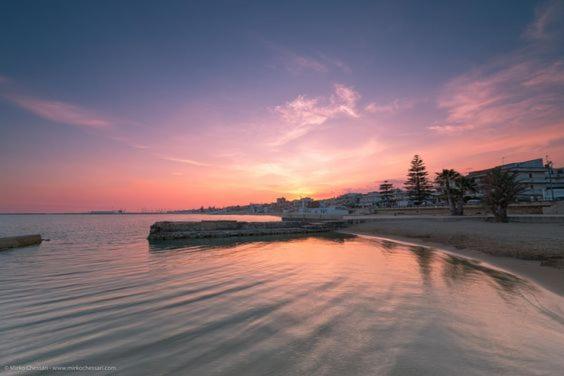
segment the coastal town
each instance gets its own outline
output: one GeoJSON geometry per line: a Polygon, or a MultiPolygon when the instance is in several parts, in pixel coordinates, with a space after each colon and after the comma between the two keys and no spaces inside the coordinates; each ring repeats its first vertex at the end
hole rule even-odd
{"type": "MultiPolygon", "coordinates": [[[[211,206],[194,209],[166,211],[173,214],[192,213],[221,214],[263,214],[293,216],[302,215],[337,217],[351,214],[362,215],[378,213],[444,214],[449,202],[444,192],[431,174],[426,173],[429,186],[419,203],[402,182],[395,184],[387,180],[381,183],[378,190],[364,193],[356,192],[349,192],[336,197],[321,199],[303,197],[291,200],[281,197],[270,203],[251,203],[247,205],[237,205],[218,208],[211,206]]],[[[564,201],[564,167],[554,167],[550,160],[541,158],[531,160],[514,162],[494,167],[515,174],[516,179],[522,186],[515,199],[514,207],[522,207],[520,213],[543,214],[543,208],[551,207],[553,202],[564,201]]],[[[470,190],[464,194],[464,200],[467,207],[476,209],[474,213],[483,213],[484,195],[484,187],[481,183],[489,172],[495,168],[491,168],[470,172],[465,176],[476,183],[474,190],[470,190]]]]}

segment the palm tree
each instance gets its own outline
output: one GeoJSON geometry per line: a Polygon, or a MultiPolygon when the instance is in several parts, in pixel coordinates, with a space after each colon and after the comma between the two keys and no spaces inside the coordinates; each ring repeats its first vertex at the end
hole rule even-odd
{"type": "Polygon", "coordinates": [[[456,185],[455,194],[455,215],[464,215],[464,205],[467,198],[467,194],[473,194],[477,192],[477,185],[474,179],[459,174],[459,175],[455,180],[456,185]]]}
{"type": "Polygon", "coordinates": [[[439,190],[447,200],[450,210],[451,215],[463,215],[464,211],[464,205],[467,193],[472,193],[476,192],[476,185],[473,179],[464,176],[458,172],[452,169],[443,169],[440,173],[436,173],[435,182],[439,190]]]}
{"type": "Polygon", "coordinates": [[[495,168],[486,175],[483,182],[484,198],[485,203],[489,206],[497,222],[508,222],[507,211],[508,204],[515,202],[518,196],[525,188],[523,184],[516,180],[517,174],[500,168],[495,168]]]}
{"type": "Polygon", "coordinates": [[[455,200],[455,194],[454,190],[456,186],[456,180],[460,178],[461,174],[456,171],[452,169],[443,169],[440,173],[436,173],[435,182],[439,189],[447,200],[451,215],[457,215],[456,211],[455,200]]]}

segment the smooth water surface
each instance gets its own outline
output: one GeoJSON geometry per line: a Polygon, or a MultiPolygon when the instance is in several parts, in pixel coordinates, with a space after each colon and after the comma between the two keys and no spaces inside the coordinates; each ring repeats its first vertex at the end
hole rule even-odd
{"type": "Polygon", "coordinates": [[[0,216],[0,235],[39,232],[52,240],[39,246],[0,252],[0,366],[114,366],[118,374],[141,375],[365,375],[382,374],[403,375],[560,374],[564,366],[564,326],[563,299],[512,275],[434,250],[385,241],[340,235],[203,242],[181,242],[150,244],[145,240],[150,224],[158,220],[202,219],[197,216],[141,215],[43,215],[35,216],[0,216]]]}

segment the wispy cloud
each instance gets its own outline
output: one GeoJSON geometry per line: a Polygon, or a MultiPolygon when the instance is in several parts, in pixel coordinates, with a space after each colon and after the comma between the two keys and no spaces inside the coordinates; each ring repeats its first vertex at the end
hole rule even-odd
{"type": "Polygon", "coordinates": [[[126,145],[135,149],[145,150],[151,148],[147,145],[143,144],[130,140],[128,137],[120,136],[109,136],[110,139],[126,144],[126,145]]]}
{"type": "Polygon", "coordinates": [[[295,52],[292,50],[269,41],[261,40],[274,54],[275,66],[281,67],[294,74],[299,74],[308,71],[312,71],[320,73],[324,73],[329,71],[329,67],[320,60],[310,56],[306,56],[295,52]]]}
{"type": "Polygon", "coordinates": [[[487,65],[469,73],[460,76],[450,81],[443,89],[438,101],[438,107],[447,111],[446,119],[441,123],[428,127],[432,130],[444,133],[449,133],[486,127],[517,126],[533,123],[538,124],[544,121],[551,121],[563,114],[564,92],[564,61],[560,60],[552,62],[548,62],[517,54],[508,57],[493,65],[487,65]]]}
{"type": "MultiPolygon", "coordinates": [[[[438,98],[438,107],[446,111],[446,118],[430,126],[429,129],[441,133],[459,133],[465,131],[486,128],[499,128],[524,127],[533,124],[539,126],[553,122],[564,117],[564,61],[559,54],[552,54],[546,48],[541,51],[535,48],[524,48],[501,56],[471,71],[454,78],[443,87],[438,98]]],[[[564,15],[562,3],[550,2],[537,10],[536,18],[526,31],[528,38],[545,38],[556,14],[564,15]]]]}
{"type": "Polygon", "coordinates": [[[376,114],[394,114],[404,110],[412,108],[414,104],[412,101],[403,100],[399,99],[396,99],[391,102],[382,104],[376,102],[372,102],[365,106],[365,111],[376,114]]]}
{"type": "Polygon", "coordinates": [[[447,116],[443,123],[432,125],[430,129],[436,131],[449,133],[486,127],[513,126],[524,126],[528,124],[535,124],[540,125],[544,121],[552,121],[564,115],[564,61],[560,60],[552,61],[546,61],[538,60],[522,54],[515,54],[504,59],[453,79],[445,86],[439,98],[438,107],[447,111],[447,116]]]}
{"type": "Polygon", "coordinates": [[[191,165],[195,166],[206,167],[211,166],[210,164],[191,159],[180,158],[168,156],[157,155],[157,157],[163,160],[179,163],[191,165]]]}
{"type": "Polygon", "coordinates": [[[324,54],[319,54],[320,59],[328,66],[330,67],[334,67],[347,74],[351,74],[352,70],[348,64],[341,60],[333,57],[330,57],[324,54]]]}
{"type": "Polygon", "coordinates": [[[562,27],[562,19],[564,15],[564,2],[560,0],[550,0],[536,8],[535,17],[532,23],[524,31],[523,36],[526,40],[533,41],[542,41],[551,39],[555,34],[559,32],[558,27],[562,27]]]}
{"type": "Polygon", "coordinates": [[[308,70],[320,73],[326,73],[332,70],[337,70],[347,74],[352,74],[352,69],[345,63],[338,59],[329,57],[323,54],[319,54],[318,57],[308,57],[300,55],[290,51],[286,51],[284,58],[286,69],[294,73],[300,73],[308,70]]]}
{"type": "MultiPolygon", "coordinates": [[[[66,102],[55,100],[43,99],[32,95],[22,94],[16,91],[7,91],[1,94],[1,98],[43,119],[56,123],[68,125],[97,132],[101,135],[111,140],[119,142],[129,147],[137,149],[148,149],[149,146],[136,141],[125,132],[127,126],[139,126],[139,123],[124,119],[119,119],[100,114],[87,108],[66,102]]],[[[0,78],[9,81],[6,77],[0,76],[0,78]]]]}
{"type": "Polygon", "coordinates": [[[533,73],[529,79],[523,82],[523,85],[527,87],[537,87],[544,86],[542,87],[563,86],[564,84],[564,60],[560,60],[552,63],[548,63],[541,67],[533,73]]]}
{"type": "Polygon", "coordinates": [[[272,145],[280,145],[300,137],[308,133],[317,126],[321,125],[330,119],[340,116],[346,116],[354,118],[360,117],[357,108],[357,103],[360,98],[360,94],[352,88],[341,84],[335,84],[333,92],[328,98],[311,98],[301,95],[281,106],[276,106],[274,110],[285,120],[289,127],[284,135],[272,143],[272,145]]]}
{"type": "Polygon", "coordinates": [[[212,165],[197,160],[157,154],[151,151],[151,147],[147,145],[134,140],[126,131],[125,125],[134,125],[138,126],[140,124],[127,120],[119,120],[98,114],[86,108],[65,102],[42,99],[27,95],[23,95],[12,93],[7,93],[2,96],[14,104],[32,113],[41,118],[58,123],[74,126],[95,131],[104,137],[110,140],[116,141],[129,147],[149,153],[152,157],[176,163],[201,167],[207,167],[212,165]]]}
{"type": "Polygon", "coordinates": [[[335,84],[333,93],[329,97],[327,101],[322,98],[315,98],[307,99],[304,95],[300,95],[293,100],[284,105],[275,107],[275,111],[279,113],[287,122],[298,126],[309,125],[319,125],[334,117],[344,114],[353,117],[359,117],[356,106],[357,102],[361,95],[352,88],[341,84],[335,84]]]}
{"type": "Polygon", "coordinates": [[[305,54],[296,52],[295,51],[270,41],[260,40],[274,53],[275,66],[281,67],[294,74],[300,74],[306,72],[326,73],[332,70],[338,70],[348,74],[352,72],[351,68],[346,63],[341,60],[322,53],[305,54]]]}
{"type": "Polygon", "coordinates": [[[7,94],[5,98],[22,108],[42,118],[58,123],[81,127],[98,128],[107,128],[112,127],[113,121],[97,114],[91,111],[76,105],[60,101],[54,101],[12,94],[7,94]]]}
{"type": "Polygon", "coordinates": [[[289,70],[296,70],[300,71],[305,70],[311,70],[319,72],[327,72],[328,70],[327,66],[322,63],[316,59],[302,56],[292,53],[289,57],[289,70]]]}

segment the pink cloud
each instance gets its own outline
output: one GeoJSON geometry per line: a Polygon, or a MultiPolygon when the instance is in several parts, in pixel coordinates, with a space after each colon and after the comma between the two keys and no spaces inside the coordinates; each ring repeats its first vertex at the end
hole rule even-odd
{"type": "Polygon", "coordinates": [[[298,126],[309,125],[316,125],[324,123],[329,117],[329,115],[325,107],[319,106],[319,99],[309,99],[302,95],[299,95],[298,97],[282,106],[275,107],[275,111],[281,115],[287,122],[298,126]]]}
{"type": "Polygon", "coordinates": [[[435,131],[442,134],[447,134],[458,133],[473,129],[475,127],[471,124],[463,124],[459,125],[447,124],[437,124],[428,127],[430,130],[435,131]]]}
{"type": "Polygon", "coordinates": [[[327,101],[322,98],[315,98],[309,99],[302,95],[289,102],[284,105],[275,107],[275,111],[281,115],[287,122],[300,126],[305,125],[319,125],[330,119],[343,114],[352,117],[359,117],[356,105],[361,95],[350,87],[339,84],[334,84],[334,90],[327,101]]]}
{"type": "Polygon", "coordinates": [[[473,71],[455,78],[444,86],[438,100],[438,107],[446,111],[446,118],[437,125],[431,125],[429,129],[444,133],[459,132],[478,128],[524,126],[532,123],[539,124],[552,121],[564,115],[564,110],[561,105],[564,101],[564,60],[545,61],[522,54],[514,54],[500,59],[494,63],[485,65],[473,71]]]}
{"type": "Polygon", "coordinates": [[[328,109],[333,116],[340,113],[346,114],[352,117],[359,117],[356,107],[357,102],[361,97],[359,93],[352,88],[341,84],[335,84],[334,87],[334,92],[331,96],[330,100],[331,104],[328,109]]]}
{"type": "Polygon", "coordinates": [[[25,96],[11,95],[5,97],[22,108],[29,111],[38,116],[51,121],[64,124],[83,127],[96,128],[108,128],[112,126],[113,122],[90,111],[78,106],[59,101],[53,101],[34,98],[25,96]]]}
{"type": "Polygon", "coordinates": [[[354,118],[358,118],[359,114],[357,108],[357,103],[360,98],[360,94],[352,88],[341,84],[335,84],[333,92],[328,98],[306,98],[303,94],[281,106],[276,106],[274,110],[284,119],[289,126],[286,130],[285,134],[272,143],[272,145],[280,145],[300,137],[310,132],[315,126],[319,126],[331,119],[341,116],[345,116],[354,118]]]}

